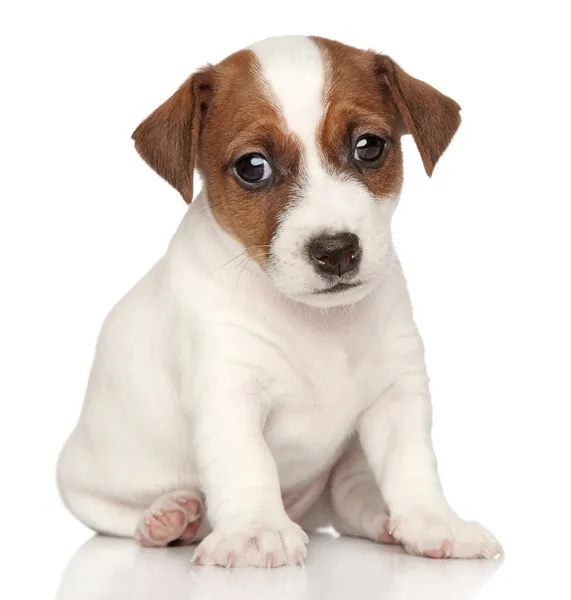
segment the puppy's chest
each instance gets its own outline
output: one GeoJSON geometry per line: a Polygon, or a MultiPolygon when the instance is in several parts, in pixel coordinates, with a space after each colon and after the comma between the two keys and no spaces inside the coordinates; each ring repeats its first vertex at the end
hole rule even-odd
{"type": "Polygon", "coordinates": [[[343,348],[329,344],[320,344],[309,350],[300,351],[274,380],[270,393],[272,406],[265,429],[265,437],[279,467],[301,475],[304,471],[326,466],[334,458],[354,429],[356,420],[362,409],[365,396],[367,367],[343,348]]]}

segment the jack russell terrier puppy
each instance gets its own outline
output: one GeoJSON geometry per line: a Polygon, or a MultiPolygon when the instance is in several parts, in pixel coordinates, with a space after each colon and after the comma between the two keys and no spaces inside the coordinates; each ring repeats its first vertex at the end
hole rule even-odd
{"type": "Polygon", "coordinates": [[[194,74],[135,130],[133,137],[140,156],[182,195],[189,207],[165,254],[110,312],[102,328],[80,420],[60,456],[57,480],[67,508],[88,527],[105,534],[134,537],[144,548],[200,542],[192,560],[203,565],[276,567],[304,563],[308,531],[332,525],[339,533],[402,545],[410,553],[435,558],[493,558],[502,551],[495,537],[479,524],[460,519],[443,496],[431,440],[431,403],[421,338],[414,322],[406,283],[391,241],[391,221],[402,187],[401,135],[412,134],[429,176],[460,124],[458,103],[410,75],[389,57],[316,37],[289,36],[260,42],[194,74]],[[204,190],[193,200],[193,172],[196,167],[204,180],[204,190]]]}

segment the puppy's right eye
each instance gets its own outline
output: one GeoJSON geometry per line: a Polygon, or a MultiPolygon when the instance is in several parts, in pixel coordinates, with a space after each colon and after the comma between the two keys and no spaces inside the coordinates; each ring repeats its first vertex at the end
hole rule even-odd
{"type": "Polygon", "coordinates": [[[272,170],[267,160],[261,154],[255,153],[250,153],[239,158],[234,165],[234,170],[237,176],[242,182],[246,183],[248,187],[255,187],[264,183],[272,176],[272,170]]]}

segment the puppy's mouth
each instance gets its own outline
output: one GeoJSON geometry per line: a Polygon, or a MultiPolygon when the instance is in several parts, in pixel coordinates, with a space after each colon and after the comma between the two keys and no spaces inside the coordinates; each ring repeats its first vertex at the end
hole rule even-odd
{"type": "Polygon", "coordinates": [[[333,294],[341,292],[360,286],[362,282],[358,281],[359,282],[354,282],[348,283],[340,282],[328,288],[314,291],[317,294],[333,294]]]}

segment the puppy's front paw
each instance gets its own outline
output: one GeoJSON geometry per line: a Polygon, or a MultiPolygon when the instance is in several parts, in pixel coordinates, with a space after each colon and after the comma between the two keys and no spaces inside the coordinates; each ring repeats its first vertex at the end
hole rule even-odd
{"type": "Polygon", "coordinates": [[[389,531],[405,548],[409,554],[422,555],[432,558],[493,558],[503,554],[503,549],[495,537],[486,529],[478,523],[465,521],[453,515],[442,516],[423,509],[415,509],[405,514],[395,516],[390,520],[389,531]]]}
{"type": "Polygon", "coordinates": [[[221,532],[216,530],[204,539],[197,549],[192,559],[196,564],[208,566],[221,566],[229,568],[250,566],[271,568],[287,565],[303,565],[306,554],[307,536],[299,526],[292,522],[280,528],[259,527],[231,532],[221,532]]]}

